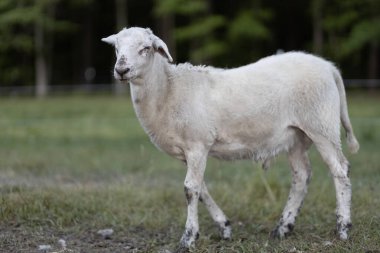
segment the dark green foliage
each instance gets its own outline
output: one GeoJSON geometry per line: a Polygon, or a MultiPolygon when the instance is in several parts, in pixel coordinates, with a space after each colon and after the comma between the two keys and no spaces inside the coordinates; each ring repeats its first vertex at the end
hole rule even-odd
{"type": "MultiPolygon", "coordinates": [[[[177,62],[189,61],[195,64],[210,64],[221,67],[232,67],[250,63],[275,52],[279,49],[288,50],[312,51],[336,62],[341,69],[345,78],[378,78],[380,23],[379,10],[380,2],[375,0],[346,0],[280,1],[246,0],[240,1],[226,0],[222,1],[204,0],[160,0],[136,1],[128,0],[127,5],[127,23],[132,26],[151,27],[154,32],[163,34],[174,54],[177,62]]],[[[96,72],[94,83],[111,82],[112,76],[109,71],[113,63],[113,55],[107,47],[100,42],[100,38],[115,32],[115,1],[74,0],[1,0],[0,5],[0,70],[0,85],[34,85],[35,43],[35,25],[42,26],[44,33],[45,51],[50,83],[57,84],[83,83],[85,69],[94,68],[96,72]]]]}
{"type": "Polygon", "coordinates": [[[324,26],[330,37],[330,47],[336,57],[352,57],[352,54],[359,52],[369,44],[374,41],[378,43],[380,40],[380,15],[378,10],[380,9],[380,1],[366,0],[365,1],[359,0],[341,1],[335,0],[337,1],[331,1],[328,6],[325,6],[325,15],[324,26]]]}
{"type": "MultiPolygon", "coordinates": [[[[63,19],[58,19],[55,14],[57,6],[63,1],[59,0],[2,0],[0,6],[0,35],[1,39],[0,48],[0,69],[2,69],[2,74],[0,77],[0,84],[11,85],[9,84],[24,85],[33,84],[34,79],[33,75],[33,67],[35,55],[35,25],[41,26],[44,31],[44,39],[49,39],[45,46],[44,54],[51,54],[53,34],[64,34],[69,32],[78,31],[78,27],[69,20],[63,19]]],[[[90,3],[92,0],[82,0],[78,1],[68,1],[66,4],[70,5],[74,2],[76,6],[90,3]]]]}

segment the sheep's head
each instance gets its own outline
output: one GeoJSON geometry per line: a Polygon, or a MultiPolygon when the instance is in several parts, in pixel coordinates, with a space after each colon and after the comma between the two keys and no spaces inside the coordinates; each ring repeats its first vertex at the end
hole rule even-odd
{"type": "Polygon", "coordinates": [[[115,47],[116,55],[117,59],[114,68],[114,78],[123,81],[130,81],[140,77],[144,74],[144,71],[151,63],[155,53],[159,53],[160,54],[171,62],[172,58],[169,53],[167,46],[161,39],[154,35],[150,29],[134,27],[127,29],[125,28],[118,33],[102,39],[103,41],[112,45],[115,47]]]}

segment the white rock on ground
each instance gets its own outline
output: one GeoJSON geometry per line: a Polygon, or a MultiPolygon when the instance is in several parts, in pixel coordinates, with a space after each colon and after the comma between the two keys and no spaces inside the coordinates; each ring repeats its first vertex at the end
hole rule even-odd
{"type": "Polygon", "coordinates": [[[51,245],[39,245],[38,248],[39,251],[47,251],[51,249],[52,249],[51,245]]]}
{"type": "Polygon", "coordinates": [[[67,247],[66,242],[64,239],[60,239],[59,238],[58,243],[61,247],[61,248],[65,249],[67,247]]]}
{"type": "Polygon", "coordinates": [[[104,229],[100,230],[96,233],[100,235],[105,239],[109,239],[113,233],[114,232],[113,229],[104,229]]]}

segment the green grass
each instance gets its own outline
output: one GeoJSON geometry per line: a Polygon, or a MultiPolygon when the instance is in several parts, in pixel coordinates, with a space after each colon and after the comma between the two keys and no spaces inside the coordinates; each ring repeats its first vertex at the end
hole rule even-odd
{"type": "MultiPolygon", "coordinates": [[[[54,248],[48,252],[59,251],[58,239],[64,238],[71,252],[156,252],[174,249],[183,231],[186,215],[186,203],[183,191],[183,182],[186,172],[182,163],[157,150],[149,141],[136,119],[129,99],[109,97],[82,97],[49,98],[45,100],[1,98],[0,106],[0,252],[38,252],[38,245],[49,244],[54,248]],[[105,228],[113,228],[115,232],[109,241],[101,238],[95,232],[105,228]]],[[[372,252],[380,250],[380,158],[379,154],[380,134],[380,94],[349,93],[349,106],[352,123],[362,147],[358,155],[347,155],[352,165],[351,174],[353,189],[352,217],[354,226],[349,241],[343,242],[336,239],[335,230],[335,195],[332,179],[315,150],[311,150],[313,177],[303,208],[298,218],[294,233],[283,241],[270,241],[267,236],[275,225],[287,198],[290,185],[290,174],[286,158],[281,155],[267,173],[261,171],[260,166],[247,161],[225,162],[209,159],[206,178],[211,193],[231,220],[233,227],[233,240],[220,242],[217,230],[204,207],[200,206],[200,235],[195,252],[372,252]],[[271,201],[262,179],[263,172],[276,201],[271,201]]]]}

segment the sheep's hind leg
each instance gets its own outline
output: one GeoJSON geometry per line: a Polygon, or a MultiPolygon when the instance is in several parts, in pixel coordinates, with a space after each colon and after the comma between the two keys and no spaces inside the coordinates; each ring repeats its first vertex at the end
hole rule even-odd
{"type": "Polygon", "coordinates": [[[348,232],[352,225],[350,216],[351,200],[351,185],[349,177],[349,164],[347,160],[343,154],[341,150],[340,144],[336,144],[322,137],[319,137],[318,141],[314,141],[319,152],[324,160],[328,166],[333,177],[335,186],[337,207],[336,206],[337,228],[338,235],[341,240],[348,240],[348,232]]]}
{"type": "Polygon", "coordinates": [[[292,231],[294,227],[296,217],[298,214],[302,205],[305,196],[307,192],[307,187],[311,177],[311,168],[310,161],[307,154],[307,150],[311,143],[309,139],[305,136],[303,143],[299,143],[292,149],[291,149],[288,155],[289,160],[292,171],[292,183],[291,188],[288,199],[277,226],[275,228],[271,233],[271,238],[278,238],[282,239],[292,231]]]}
{"type": "Polygon", "coordinates": [[[213,219],[217,224],[219,226],[220,232],[222,239],[230,239],[231,237],[231,227],[230,222],[227,218],[223,212],[215,202],[209,193],[206,185],[203,181],[201,194],[200,199],[200,201],[204,203],[211,216],[213,219]]]}

